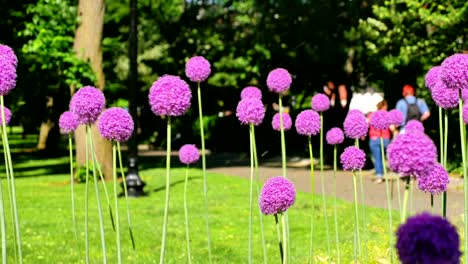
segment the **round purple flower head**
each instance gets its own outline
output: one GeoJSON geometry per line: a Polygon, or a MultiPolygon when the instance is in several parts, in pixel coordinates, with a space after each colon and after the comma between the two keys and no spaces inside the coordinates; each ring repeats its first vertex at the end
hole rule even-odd
{"type": "Polygon", "coordinates": [[[326,134],[326,140],[328,144],[332,145],[336,145],[341,144],[344,140],[344,135],[343,131],[339,128],[337,127],[333,127],[335,128],[331,128],[326,134]]]}
{"type": "Polygon", "coordinates": [[[261,211],[266,215],[271,215],[285,212],[288,208],[294,204],[296,196],[296,191],[294,186],[292,182],[285,178],[281,176],[277,176],[269,179],[262,188],[259,199],[259,206],[261,211]]]}
{"type": "Polygon", "coordinates": [[[79,124],[78,119],[76,115],[69,111],[64,111],[66,112],[62,113],[59,119],[59,125],[61,133],[65,134],[69,134],[75,131],[79,124]]]}
{"type": "Polygon", "coordinates": [[[447,190],[449,182],[449,178],[448,173],[443,166],[438,163],[436,163],[432,170],[428,171],[423,175],[417,175],[418,185],[419,189],[425,192],[429,192],[435,195],[439,194],[447,190]]]}
{"type": "Polygon", "coordinates": [[[324,94],[320,93],[313,96],[311,101],[312,109],[318,112],[323,112],[329,109],[330,107],[330,101],[328,97],[324,94]]]}
{"type": "Polygon", "coordinates": [[[0,44],[0,60],[4,60],[12,65],[16,68],[18,63],[18,60],[16,55],[12,48],[6,45],[0,44]]]}
{"type": "Polygon", "coordinates": [[[393,109],[388,112],[389,113],[389,117],[391,125],[400,126],[403,122],[404,121],[404,117],[402,112],[396,109],[393,109]]]}
{"type": "Polygon", "coordinates": [[[434,101],[436,105],[444,109],[452,109],[457,107],[459,102],[459,90],[457,89],[448,89],[445,84],[441,81],[439,81],[432,87],[431,94],[434,101]]]}
{"type": "Polygon", "coordinates": [[[466,124],[468,124],[468,104],[465,104],[463,107],[462,113],[463,117],[463,122],[466,124]]]}
{"type": "Polygon", "coordinates": [[[340,156],[340,161],[342,165],[344,170],[359,170],[363,168],[365,164],[366,158],[364,151],[358,148],[353,146],[348,146],[350,147],[346,147],[342,154],[340,156]]]}
{"type": "Polygon", "coordinates": [[[103,93],[98,89],[94,87],[90,86],[86,86],[81,88],[75,93],[71,99],[69,106],[70,111],[74,113],[77,117],[80,124],[91,124],[95,122],[103,110],[105,106],[105,98],[103,93]]]}
{"type": "Polygon", "coordinates": [[[379,130],[385,130],[389,128],[391,124],[391,118],[388,112],[384,110],[378,110],[373,113],[372,114],[370,120],[370,125],[376,129],[379,130]]]}
{"type": "MultiPolygon", "coordinates": [[[[5,124],[8,125],[10,123],[12,115],[11,111],[7,107],[3,107],[5,118],[5,124]]],[[[3,121],[1,113],[0,114],[0,127],[3,123],[3,121]]]]}
{"type": "Polygon", "coordinates": [[[408,218],[406,222],[399,227],[396,234],[397,238],[396,247],[400,261],[404,264],[412,264],[417,263],[424,264],[428,263],[447,264],[459,264],[461,253],[459,249],[459,236],[455,227],[446,220],[440,216],[431,215],[428,213],[423,213],[418,215],[408,218]]]}
{"type": "Polygon", "coordinates": [[[16,72],[16,66],[11,63],[13,62],[6,60],[8,59],[0,57],[0,95],[4,96],[8,94],[11,90],[15,88],[16,84],[17,73],[16,72]]]}
{"type": "Polygon", "coordinates": [[[186,144],[182,146],[179,151],[179,158],[181,162],[182,163],[187,165],[195,163],[199,160],[200,155],[199,151],[194,144],[186,144]]]}
{"type": "Polygon", "coordinates": [[[401,174],[402,176],[421,175],[432,169],[436,163],[437,155],[437,150],[435,145],[429,137],[423,133],[406,133],[400,134],[388,145],[387,151],[387,155],[389,162],[389,167],[394,171],[401,174]]]}
{"type": "Polygon", "coordinates": [[[265,109],[263,104],[261,100],[256,98],[247,98],[241,100],[238,104],[236,111],[236,115],[241,123],[241,124],[245,125],[250,124],[257,126],[261,124],[264,118],[265,114],[265,109]]]}
{"type": "Polygon", "coordinates": [[[425,84],[427,88],[431,91],[432,89],[440,79],[440,74],[441,66],[434,66],[429,70],[425,76],[425,84]]]}
{"type": "Polygon", "coordinates": [[[185,66],[185,73],[186,75],[191,81],[196,82],[201,82],[206,80],[209,76],[211,72],[211,66],[208,60],[201,56],[196,56],[189,59],[185,66]]]}
{"type": "Polygon", "coordinates": [[[178,76],[169,75],[165,75],[158,78],[153,84],[149,92],[149,103],[154,114],[160,116],[180,116],[186,113],[191,104],[192,95],[188,84],[178,76]]]}
{"type": "Polygon", "coordinates": [[[273,92],[278,93],[278,94],[283,92],[289,89],[291,85],[292,81],[292,78],[289,72],[285,69],[281,68],[278,68],[273,70],[268,74],[267,81],[267,85],[270,91],[273,92]]]}
{"type": "Polygon", "coordinates": [[[348,137],[353,139],[357,139],[366,136],[367,132],[369,128],[367,123],[366,118],[362,112],[358,110],[350,110],[347,115],[344,121],[343,128],[344,126],[344,134],[348,137]]]}
{"type": "Polygon", "coordinates": [[[424,133],[424,129],[425,130],[423,125],[420,121],[416,120],[410,120],[405,126],[405,133],[411,133],[413,132],[424,133]]]}
{"type": "Polygon", "coordinates": [[[111,141],[122,142],[127,141],[131,136],[133,132],[134,128],[134,123],[132,118],[128,111],[118,107],[113,107],[104,111],[101,115],[98,120],[98,128],[101,135],[104,138],[111,141]]]}
{"type": "Polygon", "coordinates": [[[295,121],[295,126],[298,134],[308,136],[317,135],[320,131],[320,117],[318,113],[313,110],[305,110],[298,114],[295,121]]]}
{"type": "Polygon", "coordinates": [[[262,94],[260,89],[256,87],[252,86],[247,86],[249,87],[245,87],[241,92],[241,100],[247,98],[256,98],[261,100],[262,98],[262,94]]]}
{"type": "MultiPolygon", "coordinates": [[[[283,125],[284,131],[289,131],[292,125],[292,120],[289,114],[285,112],[282,113],[283,121],[283,125]]],[[[280,117],[279,113],[277,113],[273,116],[272,123],[273,130],[280,131],[280,117]]]]}
{"type": "Polygon", "coordinates": [[[461,92],[461,99],[464,101],[462,102],[466,102],[468,98],[468,89],[462,89],[461,92]]]}
{"type": "Polygon", "coordinates": [[[464,89],[468,88],[468,55],[464,54],[455,54],[445,59],[441,65],[440,73],[440,77],[447,87],[451,89],[464,89]]]}

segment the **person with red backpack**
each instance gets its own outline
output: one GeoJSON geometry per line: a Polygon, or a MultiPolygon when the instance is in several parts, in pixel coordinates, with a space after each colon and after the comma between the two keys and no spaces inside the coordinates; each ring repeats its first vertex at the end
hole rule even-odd
{"type": "Polygon", "coordinates": [[[415,91],[412,86],[407,84],[403,88],[403,98],[398,101],[396,105],[396,109],[400,111],[403,115],[403,122],[400,128],[400,132],[404,132],[404,128],[408,121],[413,120],[417,120],[422,122],[429,118],[430,114],[429,108],[424,100],[415,96],[415,91]]]}

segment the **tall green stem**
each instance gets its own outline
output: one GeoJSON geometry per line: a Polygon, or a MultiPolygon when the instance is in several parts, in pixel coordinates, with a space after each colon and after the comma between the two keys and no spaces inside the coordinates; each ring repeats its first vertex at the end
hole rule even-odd
{"type": "MultiPolygon", "coordinates": [[[[7,256],[8,258],[7,251],[7,241],[6,224],[6,220],[4,206],[3,188],[0,180],[0,229],[1,233],[2,253],[2,264],[4,264],[8,263],[7,256]]],[[[6,160],[6,155],[5,158],[6,160]]]]}
{"type": "Polygon", "coordinates": [[[128,198],[128,191],[127,187],[123,168],[122,157],[121,153],[120,142],[116,142],[117,146],[118,157],[120,170],[124,191],[126,205],[127,219],[129,234],[132,244],[133,249],[135,250],[135,248],[136,248],[133,234],[131,225],[130,208],[128,198]]]}
{"type": "MultiPolygon", "coordinates": [[[[259,198],[260,190],[260,185],[258,157],[257,154],[256,146],[255,127],[253,127],[252,130],[252,138],[254,159],[254,163],[256,179],[256,192],[257,199],[259,198]]],[[[263,215],[259,207],[258,209],[260,225],[261,238],[262,242],[262,246],[264,262],[265,264],[268,262],[268,258],[265,240],[264,232],[263,215]]]]}
{"type": "Polygon", "coordinates": [[[322,197],[323,211],[325,223],[327,250],[328,256],[331,256],[331,250],[329,230],[328,215],[326,199],[325,194],[325,188],[324,167],[323,146],[323,114],[324,113],[320,112],[320,169],[321,185],[322,197]]]}
{"type": "Polygon", "coordinates": [[[118,202],[117,175],[117,167],[116,163],[117,158],[116,147],[116,143],[114,142],[113,141],[112,145],[113,173],[113,178],[114,196],[116,223],[116,238],[117,256],[117,260],[119,264],[122,263],[121,245],[120,230],[119,206],[118,202]]]}
{"type": "Polygon", "coordinates": [[[73,163],[73,151],[72,136],[70,133],[68,136],[69,149],[70,167],[70,176],[71,196],[71,204],[72,216],[72,220],[75,238],[75,240],[78,240],[77,229],[76,221],[75,206],[75,201],[74,186],[74,182],[73,163]]]}
{"type": "MultiPolygon", "coordinates": [[[[465,245],[464,248],[468,250],[468,192],[468,177],[467,166],[466,161],[467,163],[466,148],[466,128],[463,122],[463,102],[461,98],[459,100],[459,117],[460,135],[462,155],[463,172],[464,188],[464,231],[465,229],[464,236],[464,241],[465,245]]],[[[468,254],[465,254],[465,263],[468,263],[468,254]]]]}
{"type": "Polygon", "coordinates": [[[188,180],[189,169],[189,165],[187,165],[185,176],[184,187],[184,208],[185,224],[186,238],[187,256],[187,260],[189,264],[193,263],[192,262],[191,258],[190,241],[189,221],[188,212],[187,198],[188,180]]]}
{"type": "Polygon", "coordinates": [[[357,261],[361,251],[360,235],[359,230],[359,223],[358,204],[357,184],[357,178],[356,173],[357,172],[353,171],[353,181],[354,195],[355,223],[355,243],[356,243],[354,255],[354,260],[357,261]],[[356,251],[357,248],[357,253],[356,251]]]}
{"type": "Polygon", "coordinates": [[[309,263],[313,263],[314,261],[313,246],[314,220],[315,214],[314,201],[315,193],[314,195],[315,187],[315,180],[314,161],[312,145],[311,138],[309,135],[308,140],[309,151],[310,161],[310,167],[311,187],[311,208],[310,229],[310,242],[309,259],[309,263]]]}
{"type": "Polygon", "coordinates": [[[86,260],[86,264],[90,264],[89,253],[89,196],[89,162],[89,140],[88,133],[89,135],[88,127],[86,124],[85,129],[85,162],[85,171],[86,169],[85,176],[85,228],[84,226],[85,232],[85,248],[86,260]]]}
{"type": "MultiPolygon", "coordinates": [[[[445,168],[447,168],[447,156],[448,136],[448,113],[446,109],[444,112],[444,147],[443,158],[443,162],[441,165],[445,168]]],[[[442,215],[445,219],[446,216],[447,206],[447,191],[444,191],[442,195],[442,215]]]]}
{"type": "MultiPolygon", "coordinates": [[[[103,257],[103,264],[107,263],[106,248],[105,234],[104,227],[103,215],[102,210],[99,189],[99,184],[96,172],[96,166],[97,162],[98,162],[96,158],[93,140],[91,133],[88,133],[89,140],[91,148],[91,151],[93,158],[92,166],[93,170],[93,175],[96,197],[98,214],[99,218],[100,233],[101,239],[101,245],[103,257]]],[[[89,132],[91,128],[89,125],[88,128],[88,132],[89,132]]]]}
{"type": "Polygon", "coordinates": [[[280,227],[277,214],[274,215],[275,219],[275,222],[277,233],[278,242],[280,254],[281,259],[281,263],[285,262],[284,261],[283,251],[283,247],[281,239],[281,234],[280,227]]]}
{"type": "Polygon", "coordinates": [[[202,105],[201,93],[200,82],[198,82],[198,87],[197,91],[198,97],[199,122],[202,152],[202,162],[203,184],[204,195],[205,211],[205,219],[208,249],[208,257],[209,263],[212,263],[211,242],[209,222],[208,205],[208,188],[206,170],[206,153],[205,149],[204,128],[202,105]]]}
{"type": "Polygon", "coordinates": [[[403,223],[405,222],[407,215],[407,210],[408,198],[410,186],[411,180],[411,176],[407,176],[406,178],[405,176],[405,181],[406,181],[404,194],[403,203],[403,209],[402,209],[400,222],[403,223]]]}
{"type": "Polygon", "coordinates": [[[396,190],[397,199],[400,213],[402,209],[401,196],[400,181],[400,177],[397,177],[396,180],[396,186],[397,192],[396,190]]]}
{"type": "Polygon", "coordinates": [[[388,183],[389,179],[387,177],[387,170],[385,165],[386,163],[384,147],[384,142],[383,137],[380,137],[380,145],[381,150],[382,162],[384,164],[383,168],[384,174],[386,193],[387,199],[388,217],[389,223],[389,241],[390,259],[390,263],[393,263],[394,254],[393,243],[393,228],[392,207],[392,201],[388,183]]]}
{"type": "Polygon", "coordinates": [[[250,144],[250,175],[249,196],[249,231],[248,252],[248,263],[251,264],[252,262],[252,238],[253,234],[252,233],[253,211],[253,188],[254,170],[254,166],[253,147],[253,143],[252,134],[253,124],[250,124],[249,128],[250,144]]]}
{"type": "MultiPolygon", "coordinates": [[[[105,198],[106,196],[107,205],[111,222],[112,227],[114,231],[116,230],[115,227],[115,223],[113,215],[112,207],[109,194],[107,188],[105,179],[102,172],[100,164],[97,158],[97,154],[93,151],[92,155],[94,160],[93,164],[95,163],[96,168],[103,187],[105,198]]],[[[90,144],[94,144],[92,140],[90,144]]]]}
{"type": "MultiPolygon", "coordinates": [[[[10,180],[10,175],[9,170],[7,166],[6,167],[7,188],[9,200],[10,207],[10,211],[11,223],[15,223],[15,218],[13,210],[12,211],[13,205],[12,192],[12,188],[10,180]]],[[[5,144],[3,144],[4,157],[5,161],[5,165],[8,163],[8,157],[5,144]]],[[[16,263],[17,261],[18,255],[16,243],[12,243],[14,244],[15,260],[16,263]]],[[[16,233],[16,232],[14,232],[14,238],[16,242],[16,233]]],[[[5,217],[5,229],[6,227],[6,215],[5,217]]],[[[2,193],[2,201],[4,201],[4,199],[2,193]]],[[[3,206],[4,208],[4,202],[3,203],[2,207],[3,206]]],[[[5,209],[2,210],[5,211],[5,209]]]]}
{"type": "Polygon", "coordinates": [[[443,165],[444,155],[444,142],[443,125],[443,112],[441,107],[438,107],[439,113],[439,138],[440,150],[439,148],[440,154],[440,164],[443,165]]]}
{"type": "Polygon", "coordinates": [[[161,247],[160,260],[160,264],[164,264],[165,249],[166,241],[167,229],[168,219],[169,203],[170,179],[170,168],[171,146],[171,117],[167,115],[167,139],[166,162],[166,184],[165,188],[166,190],[165,203],[164,216],[163,227],[161,247]]]}
{"type": "Polygon", "coordinates": [[[337,262],[338,264],[341,262],[340,249],[340,245],[339,232],[338,223],[337,202],[337,193],[336,182],[337,162],[337,145],[334,145],[334,154],[333,159],[334,157],[333,164],[333,171],[334,197],[334,214],[335,234],[336,245],[337,255],[337,262]]]}
{"type": "Polygon", "coordinates": [[[0,102],[2,121],[2,133],[3,143],[6,149],[7,161],[6,167],[9,171],[9,174],[6,175],[10,177],[9,180],[11,184],[11,196],[13,208],[14,220],[14,224],[16,236],[16,243],[18,252],[19,262],[21,264],[23,263],[22,253],[21,236],[19,220],[17,205],[16,194],[15,179],[13,171],[12,160],[11,155],[6,128],[6,123],[4,107],[4,98],[3,94],[0,98],[0,102]]]}
{"type": "Polygon", "coordinates": [[[284,126],[283,113],[282,98],[282,94],[280,94],[279,97],[279,107],[280,127],[281,147],[282,167],[282,169],[283,177],[287,177],[287,172],[286,165],[287,167],[286,152],[286,148],[285,139],[284,126]]]}
{"type": "Polygon", "coordinates": [[[283,264],[289,263],[288,262],[288,249],[287,245],[288,241],[287,235],[288,237],[286,221],[286,217],[284,213],[281,214],[282,222],[283,240],[283,255],[284,253],[283,264]]]}
{"type": "MultiPolygon", "coordinates": [[[[362,219],[362,223],[363,239],[362,243],[364,246],[364,261],[368,263],[367,244],[367,224],[365,203],[365,193],[363,181],[362,170],[359,170],[358,175],[361,193],[361,199],[362,205],[361,203],[362,219]]],[[[359,147],[359,139],[355,139],[355,144],[358,149],[359,147]]],[[[385,166],[385,163],[383,163],[383,166],[385,166]]]]}

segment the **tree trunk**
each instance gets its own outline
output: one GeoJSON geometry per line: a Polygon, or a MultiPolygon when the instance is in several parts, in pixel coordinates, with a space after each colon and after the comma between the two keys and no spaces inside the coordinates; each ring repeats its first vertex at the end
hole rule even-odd
{"type": "MultiPolygon", "coordinates": [[[[74,43],[74,48],[78,57],[89,61],[93,70],[97,77],[97,87],[103,91],[105,84],[105,79],[102,67],[102,51],[101,47],[105,8],[104,0],[79,0],[78,13],[80,23],[76,31],[74,43]]],[[[103,172],[106,179],[112,179],[112,146],[110,142],[101,138],[94,124],[92,127],[94,144],[97,157],[103,172]]],[[[80,126],[75,132],[76,152],[77,162],[79,166],[85,164],[85,131],[84,126],[80,126]]]]}

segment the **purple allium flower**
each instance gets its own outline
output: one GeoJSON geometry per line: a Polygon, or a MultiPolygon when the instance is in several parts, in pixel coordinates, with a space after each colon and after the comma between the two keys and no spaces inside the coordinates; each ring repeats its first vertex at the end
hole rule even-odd
{"type": "Polygon", "coordinates": [[[241,100],[238,104],[236,111],[236,115],[241,123],[241,124],[245,125],[252,124],[257,126],[261,124],[264,118],[265,114],[265,109],[263,104],[261,100],[256,98],[247,98],[241,100]]]}
{"type": "Polygon", "coordinates": [[[165,75],[158,78],[153,84],[149,92],[149,103],[154,114],[160,116],[180,116],[186,113],[191,104],[192,95],[188,84],[178,76],[169,75],[165,75]]]}
{"type": "Polygon", "coordinates": [[[262,98],[262,93],[260,89],[256,87],[252,86],[247,86],[249,87],[245,87],[241,92],[241,100],[247,98],[256,98],[261,100],[262,98]]]}
{"type": "Polygon", "coordinates": [[[432,170],[428,171],[423,175],[417,175],[418,185],[419,189],[425,192],[429,192],[435,195],[439,194],[447,190],[449,182],[449,177],[448,173],[443,166],[438,163],[436,163],[432,170]]]}
{"type": "Polygon", "coordinates": [[[194,144],[186,144],[182,146],[179,151],[179,159],[181,162],[182,163],[187,165],[195,163],[199,160],[200,155],[199,151],[194,144]]]}
{"type": "Polygon", "coordinates": [[[342,154],[340,156],[340,161],[342,165],[344,170],[359,170],[363,168],[365,164],[366,158],[364,151],[358,148],[353,146],[348,146],[350,147],[346,147],[342,154]]]}
{"type": "Polygon", "coordinates": [[[17,73],[16,72],[16,66],[11,63],[13,62],[6,60],[8,59],[4,58],[0,57],[0,95],[3,96],[8,94],[11,90],[15,88],[16,84],[17,73]]]}
{"type": "Polygon", "coordinates": [[[296,196],[296,191],[294,186],[292,182],[285,178],[281,176],[277,176],[269,179],[262,188],[259,199],[259,206],[263,214],[268,215],[276,214],[285,212],[288,208],[294,204],[296,196]]]}
{"type": "Polygon", "coordinates": [[[385,130],[389,128],[391,124],[391,118],[389,114],[386,110],[378,110],[373,113],[372,114],[370,120],[370,125],[376,129],[379,130],[385,130]]]}
{"type": "MultiPolygon", "coordinates": [[[[3,107],[5,118],[5,124],[8,125],[10,123],[12,115],[11,111],[7,107],[3,107]]],[[[2,116],[0,111],[0,126],[2,126],[3,122],[2,116]]]]}
{"type": "Polygon", "coordinates": [[[323,112],[329,109],[330,107],[330,100],[325,94],[319,93],[313,96],[311,101],[312,109],[318,112],[323,112]]]}
{"type": "Polygon", "coordinates": [[[132,118],[128,111],[118,107],[113,107],[104,111],[100,116],[98,120],[98,128],[101,135],[104,138],[111,141],[122,142],[127,141],[131,136],[133,132],[134,128],[134,123],[132,118]]]}
{"type": "Polygon", "coordinates": [[[396,234],[397,238],[396,246],[399,258],[402,264],[426,263],[449,264],[456,264],[460,263],[459,236],[455,227],[446,220],[440,216],[431,215],[428,213],[423,213],[418,215],[408,218],[406,222],[399,227],[396,234]]]}
{"type": "Polygon", "coordinates": [[[457,89],[448,89],[445,84],[441,81],[439,81],[432,87],[431,94],[434,101],[436,105],[444,109],[452,109],[458,106],[459,100],[459,90],[457,89]]]}
{"type": "Polygon", "coordinates": [[[206,80],[209,76],[211,72],[211,66],[208,60],[201,56],[196,56],[189,59],[185,66],[185,73],[186,75],[191,81],[196,82],[201,82],[206,80]]]}
{"type": "MultiPolygon", "coordinates": [[[[289,114],[285,112],[282,112],[283,121],[283,125],[284,131],[289,131],[292,125],[292,120],[289,114]]],[[[273,116],[272,123],[273,130],[280,131],[280,117],[279,113],[277,113],[273,116]]]]}
{"type": "Polygon", "coordinates": [[[440,77],[447,87],[451,89],[464,89],[468,88],[468,54],[455,54],[445,59],[441,65],[440,73],[440,77]]]}
{"type": "Polygon", "coordinates": [[[466,124],[468,124],[468,104],[465,104],[463,107],[462,113],[463,117],[463,122],[466,124]]]}
{"type": "Polygon", "coordinates": [[[343,128],[344,126],[344,134],[348,137],[353,139],[357,139],[366,136],[367,133],[369,128],[367,123],[366,118],[362,112],[358,110],[354,109],[356,110],[350,110],[347,115],[344,121],[343,128]]]}
{"type": "Polygon", "coordinates": [[[404,117],[402,112],[396,109],[393,109],[388,112],[389,113],[389,117],[391,125],[400,126],[403,122],[404,121],[404,117]]]}
{"type": "Polygon", "coordinates": [[[440,74],[441,66],[434,66],[429,70],[425,76],[425,84],[427,88],[431,91],[432,89],[440,79],[440,74]]]}
{"type": "Polygon", "coordinates": [[[75,93],[71,99],[69,106],[70,111],[74,113],[77,117],[80,124],[91,124],[95,122],[103,110],[105,106],[105,98],[103,93],[98,89],[94,87],[90,86],[86,86],[81,88],[75,93]]]}
{"type": "Polygon", "coordinates": [[[295,121],[295,126],[298,134],[308,136],[317,135],[320,131],[320,117],[318,113],[313,110],[305,110],[298,114],[295,121]]]}
{"type": "Polygon", "coordinates": [[[343,131],[339,128],[337,127],[333,127],[335,128],[331,128],[326,134],[326,140],[328,144],[332,145],[336,145],[341,144],[344,140],[344,135],[343,131]]]}
{"type": "Polygon", "coordinates": [[[409,133],[416,132],[424,133],[424,126],[421,121],[415,120],[411,120],[406,124],[404,129],[405,133],[409,133]]]}
{"type": "Polygon", "coordinates": [[[69,111],[64,111],[66,112],[62,113],[59,119],[59,125],[61,133],[65,134],[69,134],[75,131],[79,125],[78,118],[76,115],[69,111]]]}
{"type": "Polygon", "coordinates": [[[18,60],[16,55],[13,49],[10,47],[6,45],[0,44],[0,60],[4,60],[12,65],[16,68],[18,63],[18,60]]]}
{"type": "Polygon", "coordinates": [[[464,101],[462,102],[466,102],[468,98],[468,89],[462,89],[461,92],[461,99],[464,101]]]}
{"type": "Polygon", "coordinates": [[[283,92],[289,89],[291,85],[292,81],[292,78],[289,72],[285,69],[281,68],[278,68],[273,70],[268,74],[267,81],[267,85],[270,91],[273,92],[278,93],[278,94],[283,92]]]}
{"type": "Polygon", "coordinates": [[[435,145],[429,137],[423,133],[403,133],[405,134],[400,134],[387,146],[387,155],[389,162],[389,167],[394,171],[401,174],[403,176],[413,176],[425,174],[427,171],[432,170],[436,163],[437,155],[437,150],[435,145]]]}

